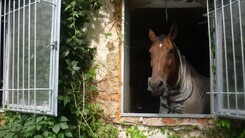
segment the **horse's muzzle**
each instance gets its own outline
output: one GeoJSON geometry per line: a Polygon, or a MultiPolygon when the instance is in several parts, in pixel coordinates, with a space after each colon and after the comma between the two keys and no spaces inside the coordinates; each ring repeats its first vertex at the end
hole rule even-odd
{"type": "Polygon", "coordinates": [[[152,84],[151,82],[149,83],[152,95],[155,96],[165,96],[163,95],[167,94],[168,90],[169,90],[167,85],[161,81],[160,81],[156,84],[152,84]]]}

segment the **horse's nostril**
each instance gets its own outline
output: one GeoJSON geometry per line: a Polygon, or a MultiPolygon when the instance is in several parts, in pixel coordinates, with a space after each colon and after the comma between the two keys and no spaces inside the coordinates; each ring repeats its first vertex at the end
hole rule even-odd
{"type": "Polygon", "coordinates": [[[163,82],[161,81],[160,81],[157,87],[159,88],[163,86],[163,82]]]}

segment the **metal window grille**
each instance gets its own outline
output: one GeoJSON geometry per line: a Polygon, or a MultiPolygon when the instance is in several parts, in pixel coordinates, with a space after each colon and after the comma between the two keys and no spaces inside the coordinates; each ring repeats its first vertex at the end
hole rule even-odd
{"type": "Polygon", "coordinates": [[[245,0],[209,0],[207,3],[207,12],[209,28],[210,52],[211,76],[211,80],[213,81],[211,91],[211,98],[213,105],[213,113],[222,116],[226,116],[238,118],[245,118],[245,75],[244,46],[245,42],[243,37],[245,24],[245,0]]]}
{"type": "Polygon", "coordinates": [[[1,64],[3,69],[3,88],[1,89],[3,93],[3,107],[9,110],[53,115],[57,115],[58,72],[59,44],[60,10],[61,0],[1,0],[0,3],[1,21],[0,28],[2,33],[0,38],[1,44],[0,50],[3,55],[0,56],[3,59],[1,64]]]}

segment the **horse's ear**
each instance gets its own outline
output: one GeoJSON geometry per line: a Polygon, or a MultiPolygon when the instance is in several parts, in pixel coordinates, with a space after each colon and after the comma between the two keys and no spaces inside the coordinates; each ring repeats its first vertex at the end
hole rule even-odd
{"type": "Polygon", "coordinates": [[[177,34],[177,27],[176,23],[173,23],[173,24],[168,35],[168,38],[172,40],[174,40],[176,38],[177,34]]]}
{"type": "Polygon", "coordinates": [[[154,32],[150,29],[149,30],[149,38],[153,43],[157,38],[157,37],[154,32]]]}

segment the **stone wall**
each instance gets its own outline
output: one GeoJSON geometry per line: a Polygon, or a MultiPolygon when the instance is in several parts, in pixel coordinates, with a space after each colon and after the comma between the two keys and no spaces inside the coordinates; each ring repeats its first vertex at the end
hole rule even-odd
{"type": "Polygon", "coordinates": [[[92,47],[96,47],[97,51],[95,60],[96,72],[96,77],[98,93],[97,102],[100,103],[105,112],[106,116],[113,117],[113,118],[117,115],[119,119],[120,105],[120,64],[121,66],[120,57],[121,41],[120,37],[121,31],[120,21],[118,17],[117,17],[119,13],[118,10],[121,11],[118,8],[119,5],[115,2],[103,1],[105,2],[103,8],[96,15],[92,15],[91,21],[89,25],[88,33],[88,37],[92,47]]]}

